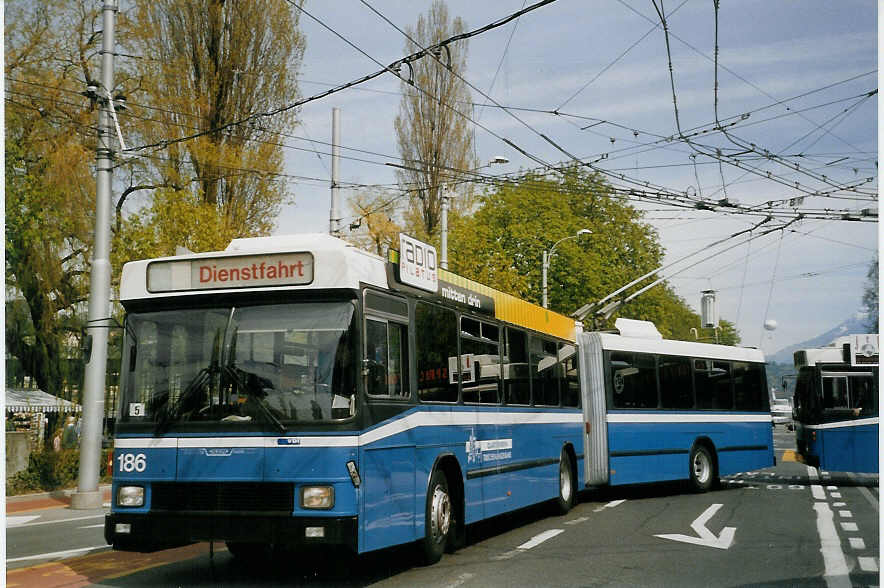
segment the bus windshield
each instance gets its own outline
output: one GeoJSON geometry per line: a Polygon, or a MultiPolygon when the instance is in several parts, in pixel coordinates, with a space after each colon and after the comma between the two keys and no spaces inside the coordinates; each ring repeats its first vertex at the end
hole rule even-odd
{"type": "Polygon", "coordinates": [[[128,314],[121,375],[121,422],[155,423],[158,433],[182,422],[214,422],[226,427],[236,423],[259,423],[281,432],[286,430],[285,422],[313,422],[345,419],[355,415],[355,308],[351,302],[324,302],[181,309],[128,314]]]}

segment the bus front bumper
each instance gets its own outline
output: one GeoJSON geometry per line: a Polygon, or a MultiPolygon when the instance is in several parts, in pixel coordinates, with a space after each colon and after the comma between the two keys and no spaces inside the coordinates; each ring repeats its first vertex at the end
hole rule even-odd
{"type": "Polygon", "coordinates": [[[299,517],[245,513],[164,513],[160,512],[132,513],[113,512],[105,515],[105,539],[116,550],[142,552],[148,552],[190,544],[199,541],[221,541],[270,544],[284,546],[333,545],[346,547],[356,553],[357,547],[357,517],[299,517]]]}

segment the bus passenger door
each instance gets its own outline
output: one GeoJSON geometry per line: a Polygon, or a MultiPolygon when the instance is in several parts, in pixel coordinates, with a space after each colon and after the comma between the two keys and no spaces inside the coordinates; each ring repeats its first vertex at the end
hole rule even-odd
{"type": "Polygon", "coordinates": [[[360,450],[360,467],[363,483],[363,495],[360,517],[363,534],[360,549],[367,551],[412,541],[415,524],[415,468],[416,452],[413,430],[402,424],[391,422],[398,417],[402,417],[411,405],[408,347],[408,329],[404,319],[389,315],[365,316],[365,345],[363,367],[365,388],[368,399],[367,408],[370,420],[375,423],[389,421],[389,425],[370,430],[365,436],[369,442],[360,450]]]}
{"type": "Polygon", "coordinates": [[[609,459],[607,425],[607,411],[605,387],[605,370],[602,343],[599,334],[591,332],[578,333],[580,385],[583,405],[585,429],[584,436],[584,469],[586,486],[599,486],[609,482],[609,459]]]}

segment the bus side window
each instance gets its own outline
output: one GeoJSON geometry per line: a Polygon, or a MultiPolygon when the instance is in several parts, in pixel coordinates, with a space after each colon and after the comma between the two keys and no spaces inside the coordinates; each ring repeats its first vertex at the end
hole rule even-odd
{"type": "Polygon", "coordinates": [[[611,352],[609,361],[613,391],[613,408],[658,408],[658,399],[655,359],[653,355],[641,353],[611,352]]]}
{"type": "Polygon", "coordinates": [[[458,402],[458,384],[455,373],[449,374],[449,361],[452,357],[457,365],[458,355],[457,317],[454,311],[419,301],[415,307],[415,320],[418,391],[420,400],[426,402],[458,402]]]}
{"type": "Polygon", "coordinates": [[[576,346],[569,344],[560,344],[559,354],[560,372],[564,378],[562,384],[562,405],[569,407],[580,407],[580,390],[578,374],[579,365],[576,346]]]}
{"type": "Polygon", "coordinates": [[[506,327],[506,345],[502,369],[506,403],[516,405],[529,405],[531,401],[529,377],[527,342],[527,337],[524,331],[508,327],[506,327]]]}
{"type": "Polygon", "coordinates": [[[741,362],[733,362],[733,373],[735,404],[735,409],[745,411],[761,411],[765,410],[767,395],[767,387],[764,378],[763,365],[741,362]]]}
{"type": "Polygon", "coordinates": [[[694,383],[696,395],[696,408],[701,409],[733,409],[733,398],[731,372],[731,367],[729,362],[706,359],[694,359],[694,383]]]}
{"type": "Polygon", "coordinates": [[[468,371],[461,364],[461,370],[465,377],[461,380],[462,396],[463,402],[468,403],[497,404],[499,400],[500,361],[499,346],[499,328],[495,325],[479,321],[466,316],[461,316],[461,336],[460,341],[462,362],[469,362],[472,369],[468,371]]]}
{"type": "Polygon", "coordinates": [[[694,405],[693,387],[691,361],[689,358],[672,356],[659,356],[659,380],[662,409],[692,409],[694,405]]]}
{"type": "Polygon", "coordinates": [[[875,385],[876,381],[874,377],[865,375],[856,375],[849,378],[851,408],[855,411],[856,416],[864,418],[878,415],[877,391],[875,385]]]}
{"type": "Polygon", "coordinates": [[[408,361],[407,350],[407,325],[371,318],[366,318],[366,368],[368,372],[367,391],[369,395],[405,398],[409,397],[407,370],[408,361]]]}
{"type": "Polygon", "coordinates": [[[532,336],[530,345],[531,349],[530,362],[532,377],[532,385],[534,404],[540,406],[559,406],[559,386],[561,378],[560,367],[557,355],[558,351],[556,342],[536,336],[532,336]]]}

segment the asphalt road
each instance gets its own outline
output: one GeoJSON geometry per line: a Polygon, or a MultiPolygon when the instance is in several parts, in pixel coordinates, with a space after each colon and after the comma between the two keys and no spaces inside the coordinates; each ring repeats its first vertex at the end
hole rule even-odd
{"type": "Polygon", "coordinates": [[[783,452],[793,448],[793,434],[776,428],[777,467],[724,479],[720,489],[704,494],[689,494],[679,484],[585,492],[579,505],[564,517],[551,515],[548,507],[539,507],[470,527],[467,546],[430,567],[413,566],[414,554],[408,546],[356,558],[338,554],[289,554],[249,566],[234,559],[219,545],[210,561],[208,544],[147,555],[88,551],[48,557],[39,555],[102,545],[101,514],[63,509],[18,513],[12,516],[39,516],[7,529],[7,585],[124,586],[262,586],[285,585],[410,587],[415,586],[673,586],[879,586],[879,493],[877,476],[823,475],[796,462],[782,461],[783,452]]]}

